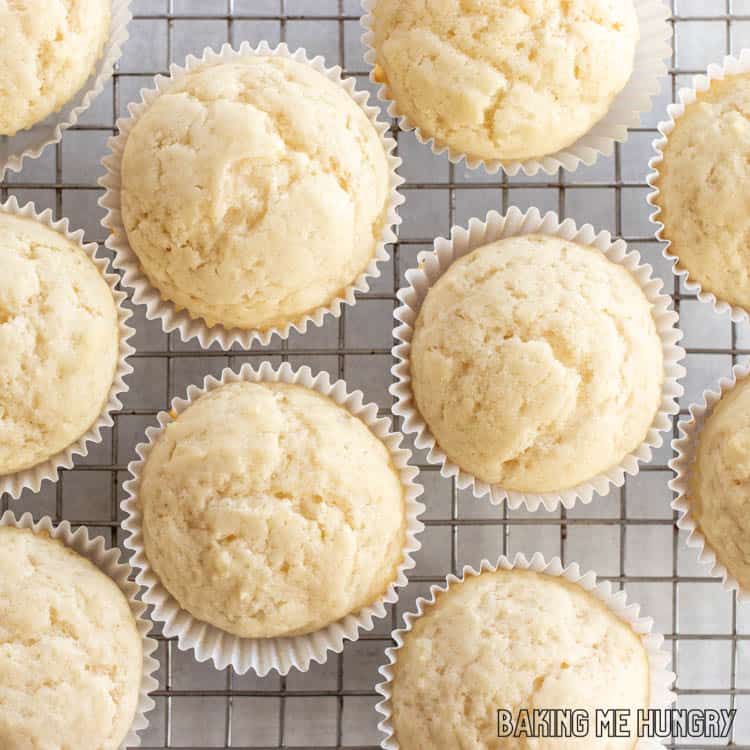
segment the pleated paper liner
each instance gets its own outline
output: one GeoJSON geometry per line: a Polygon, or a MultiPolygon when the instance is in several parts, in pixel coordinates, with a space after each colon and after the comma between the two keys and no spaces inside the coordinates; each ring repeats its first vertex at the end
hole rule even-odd
{"type": "Polygon", "coordinates": [[[395,154],[396,141],[388,134],[388,124],[378,119],[379,109],[368,104],[369,92],[356,90],[354,78],[343,78],[340,66],[327,67],[322,56],[310,58],[302,47],[292,52],[284,43],[272,48],[264,41],[254,48],[244,41],[237,50],[225,44],[218,53],[206,47],[200,59],[189,55],[184,66],[171,65],[169,77],[156,76],[153,88],[141,89],[141,100],[129,105],[130,117],[117,120],[119,134],[109,140],[110,152],[102,161],[107,173],[98,181],[106,190],[99,203],[107,212],[101,224],[110,232],[106,245],[115,253],[114,266],[123,271],[123,284],[133,290],[133,302],[146,307],[147,319],[159,319],[165,332],[178,331],[184,342],[196,338],[205,349],[217,342],[225,350],[237,345],[247,349],[257,342],[267,346],[275,334],[285,340],[293,330],[303,334],[310,323],[320,327],[328,315],[340,317],[343,305],[355,305],[357,293],[368,292],[370,279],[380,277],[378,264],[390,258],[385,245],[397,241],[394,229],[401,221],[396,209],[404,201],[397,188],[404,182],[397,172],[402,160],[395,154]],[[364,111],[379,136],[388,159],[389,171],[389,203],[381,234],[374,255],[365,269],[342,293],[323,306],[280,327],[247,330],[239,328],[227,328],[219,324],[210,327],[200,318],[164,299],[142,271],[137,256],[129,245],[121,214],[121,164],[128,137],[138,119],[164,91],[191,71],[248,56],[279,56],[309,66],[343,89],[364,111]]]}
{"type": "Polygon", "coordinates": [[[131,728],[120,746],[120,750],[141,746],[140,733],[147,728],[149,723],[145,715],[152,710],[155,704],[149,694],[158,688],[158,683],[154,676],[159,666],[155,656],[157,642],[149,636],[152,624],[145,616],[146,605],[139,600],[140,586],[129,580],[131,566],[119,562],[121,553],[119,549],[108,548],[101,536],[90,538],[87,527],[79,527],[74,531],[66,520],[56,525],[49,516],[44,516],[35,523],[30,513],[25,513],[18,518],[9,510],[0,517],[0,525],[30,530],[35,534],[46,533],[89,560],[116,583],[127,599],[142,640],[143,658],[143,669],[138,703],[131,728]]]}
{"type": "Polygon", "coordinates": [[[671,261],[674,274],[680,278],[686,293],[696,295],[699,301],[711,305],[717,314],[729,313],[733,322],[740,322],[748,318],[748,311],[717,298],[715,294],[704,290],[699,282],[691,276],[688,269],[681,264],[679,257],[670,250],[671,244],[664,235],[664,225],[660,219],[661,209],[659,205],[660,190],[657,185],[664,150],[679,118],[683,115],[687,106],[696,101],[698,93],[708,90],[714,80],[721,80],[729,76],[750,72],[750,49],[743,49],[739,57],[726,56],[721,64],[713,64],[709,66],[706,73],[693,77],[692,86],[679,89],[676,102],[669,105],[667,109],[668,118],[658,124],[659,136],[654,140],[652,146],[655,154],[649,161],[650,172],[647,178],[648,184],[652,189],[647,198],[648,204],[655,209],[650,216],[651,223],[656,227],[656,237],[666,244],[662,253],[665,258],[671,261]]]}
{"type": "Polygon", "coordinates": [[[690,406],[688,419],[679,422],[679,436],[672,441],[674,456],[669,465],[674,472],[674,478],[669,482],[669,486],[675,494],[671,507],[680,514],[677,526],[688,533],[686,542],[688,547],[696,549],[699,562],[710,566],[710,576],[721,578],[724,589],[728,592],[736,591],[739,599],[744,600],[750,598],[747,591],[741,589],[737,580],[718,559],[691,513],[691,506],[688,494],[691,472],[700,438],[700,434],[706,421],[719,401],[750,373],[750,366],[734,365],[731,378],[721,378],[718,383],[718,390],[705,390],[700,401],[690,406]]]}
{"type": "Polygon", "coordinates": [[[402,431],[414,435],[415,448],[428,451],[427,461],[440,467],[442,476],[455,479],[459,489],[471,488],[475,498],[489,496],[493,505],[505,501],[512,510],[524,506],[532,512],[543,506],[549,512],[561,506],[569,510],[578,501],[590,503],[595,494],[606,495],[613,486],[622,486],[626,476],[637,474],[640,464],[651,461],[653,449],[662,446],[662,433],[672,429],[672,415],[678,412],[677,398],[683,393],[678,381],[685,373],[680,363],[685,353],[678,343],[682,335],[677,327],[678,315],[673,311],[671,298],[661,292],[662,282],[653,276],[651,265],[641,263],[639,252],[629,251],[624,241],[612,238],[608,232],[597,232],[588,223],[579,229],[571,219],[560,222],[556,214],[550,212],[542,216],[535,207],[524,213],[513,206],[504,216],[492,210],[483,222],[473,217],[466,228],[453,227],[450,238],[436,238],[433,251],[420,254],[418,267],[405,272],[407,285],[397,292],[401,305],[396,309],[393,354],[396,361],[392,371],[396,381],[389,390],[396,397],[393,413],[403,418],[402,431]],[[656,330],[661,340],[664,362],[664,381],[659,409],[642,444],[614,467],[570,489],[537,494],[516,492],[483,482],[450,460],[435,439],[417,408],[411,387],[410,358],[413,329],[426,294],[453,262],[480,246],[505,238],[540,233],[597,248],[611,261],[627,268],[651,304],[656,330]]]}
{"type": "Polygon", "coordinates": [[[111,14],[109,35],[99,58],[91,75],[82,88],[59,110],[28,129],[19,132],[13,136],[0,136],[0,181],[2,181],[7,171],[20,173],[25,159],[37,159],[47,146],[60,142],[65,131],[75,125],[94,100],[102,91],[112,76],[114,67],[122,55],[122,48],[129,37],[127,28],[132,16],[130,8],[131,0],[111,0],[111,14]]]}
{"type": "Polygon", "coordinates": [[[629,129],[640,125],[641,115],[650,111],[653,99],[659,92],[662,81],[668,74],[667,62],[671,57],[672,28],[668,22],[669,10],[663,0],[635,0],[639,24],[640,36],[635,55],[633,72],[626,86],[613,101],[607,114],[573,144],[565,149],[534,159],[515,161],[486,160],[456,150],[438,138],[430,136],[417,127],[398,107],[398,102],[392,99],[387,86],[379,82],[375,76],[376,54],[374,48],[374,11],[378,0],[362,0],[363,14],[361,21],[364,32],[362,39],[365,49],[365,61],[371,67],[370,80],[379,86],[378,99],[388,103],[388,115],[398,119],[401,130],[413,130],[418,141],[429,146],[434,154],[439,155],[447,151],[449,160],[455,164],[465,161],[469,169],[482,168],[491,175],[502,169],[507,175],[514,176],[521,172],[532,177],[541,171],[552,176],[561,168],[573,172],[581,165],[590,166],[601,156],[608,157],[612,155],[616,143],[626,142],[629,129]]]}
{"type": "Polygon", "coordinates": [[[135,332],[127,323],[132,314],[123,304],[128,295],[118,289],[119,275],[108,272],[109,261],[101,256],[97,243],[84,243],[83,230],[70,231],[68,219],[54,221],[52,211],[48,209],[38,214],[34,203],[28,203],[20,207],[14,196],[0,206],[0,211],[34,220],[58,232],[83,250],[91,259],[110,288],[117,308],[119,341],[118,363],[106,403],[99,417],[81,437],[62,451],[28,469],[0,476],[0,495],[4,492],[17,499],[25,488],[38,493],[43,480],[57,481],[60,468],[70,469],[74,464],[76,456],[87,456],[89,443],[102,443],[102,429],[112,427],[114,423],[112,415],[123,407],[119,397],[129,390],[124,378],[134,371],[127,358],[136,351],[128,342],[135,332]]]}
{"type": "Polygon", "coordinates": [[[129,534],[124,545],[134,552],[132,563],[139,571],[136,581],[145,587],[144,602],[153,605],[152,620],[162,623],[164,636],[177,638],[178,647],[183,650],[193,650],[198,661],[211,660],[219,670],[230,666],[240,675],[251,669],[262,677],[272,670],[284,675],[293,668],[307,672],[312,662],[323,663],[330,653],[341,653],[345,641],[356,641],[361,631],[372,630],[375,619],[386,616],[386,606],[398,600],[398,589],[407,584],[406,572],[414,567],[413,554],[422,547],[417,537],[424,527],[419,518],[425,507],[417,500],[423,489],[416,481],[418,471],[409,462],[412,453],[401,446],[402,436],[391,431],[391,420],[377,417],[377,405],[364,403],[362,391],[350,392],[343,380],[332,381],[325,371],[314,376],[308,366],[295,370],[286,362],[276,369],[265,361],[257,371],[246,364],[237,373],[226,367],[219,378],[206,377],[202,387],[189,386],[186,399],[173,399],[171,411],[158,414],[159,427],[150,427],[146,432],[147,442],[137,445],[138,459],[128,464],[131,478],[123,484],[128,496],[121,506],[127,515],[122,526],[129,534]],[[386,445],[404,488],[406,525],[406,541],[397,575],[380,600],[317,631],[300,636],[267,638],[243,638],[229,633],[195,618],[182,608],[166,589],[150,565],[143,546],[142,515],[138,499],[140,476],[151,449],[168,423],[204,394],[225,384],[239,382],[280,382],[304,386],[328,397],[365,423],[375,436],[386,445]]]}
{"type": "MultiPolygon", "coordinates": [[[[419,597],[415,604],[416,610],[405,614],[403,627],[393,631],[391,637],[395,644],[385,650],[386,663],[380,667],[379,672],[383,679],[375,688],[382,698],[375,708],[383,717],[378,726],[384,736],[380,746],[385,750],[400,750],[392,722],[392,683],[395,665],[405,638],[417,621],[442,593],[455,586],[459,586],[468,578],[486,573],[509,569],[528,570],[554,577],[561,577],[590,593],[605,604],[619,619],[627,623],[639,637],[648,656],[650,685],[651,708],[666,708],[675,701],[675,694],[670,690],[676,676],[668,668],[670,656],[662,647],[663,636],[653,632],[653,619],[640,616],[638,604],[628,604],[626,592],[614,590],[610,582],[597,583],[595,572],[581,573],[579,566],[575,563],[564,566],[557,557],[547,562],[539,552],[529,559],[518,553],[512,560],[502,555],[494,565],[484,558],[478,569],[466,565],[459,576],[449,574],[443,584],[431,586],[428,597],[419,597]]],[[[657,741],[641,739],[636,746],[638,750],[662,747],[657,741]]]]}

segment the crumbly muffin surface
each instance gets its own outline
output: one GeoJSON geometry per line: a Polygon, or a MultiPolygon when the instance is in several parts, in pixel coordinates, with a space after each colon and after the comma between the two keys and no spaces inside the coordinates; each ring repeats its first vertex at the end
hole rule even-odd
{"type": "Polygon", "coordinates": [[[346,91],[310,66],[281,57],[251,56],[194,70],[159,96],[138,119],[127,139],[122,166],[122,216],[128,239],[147,277],[165,299],[210,325],[265,330],[293,323],[335,299],[363,273],[374,256],[384,230],[389,198],[389,166],[383,143],[366,114],[346,91]]]}
{"type": "Polygon", "coordinates": [[[374,10],[374,45],[379,72],[402,113],[426,134],[473,158],[509,161],[540,157],[570,146],[606,114],[614,98],[625,86],[631,76],[639,32],[633,0],[401,0],[378,0],[374,10]]]}
{"type": "Polygon", "coordinates": [[[630,709],[635,721],[636,711],[650,706],[649,658],[639,636],[593,595],[564,579],[526,571],[485,572],[453,586],[417,619],[397,653],[392,684],[392,703],[395,738],[401,750],[471,748],[475,750],[519,750],[524,747],[551,750],[562,746],[583,750],[624,750],[636,746],[635,736],[619,739],[595,738],[595,709],[630,709]],[[567,708],[588,710],[591,730],[587,737],[574,739],[498,737],[498,710],[509,710],[515,721],[520,709],[563,709],[567,708]]]}
{"type": "Polygon", "coordinates": [[[92,73],[109,34],[110,20],[110,0],[2,0],[0,6],[0,135],[12,135],[35,124],[61,108],[84,84],[92,73]]]}
{"type": "Polygon", "coordinates": [[[0,712],[0,746],[5,750],[77,750],[85,737],[85,747],[101,750],[117,750],[131,727],[138,703],[143,670],[142,640],[127,599],[115,582],[88,560],[48,535],[3,526],[0,530],[0,712]]]}
{"type": "Polygon", "coordinates": [[[600,251],[550,236],[528,235],[506,239],[478,248],[452,264],[426,295],[415,324],[410,357],[412,385],[416,405],[436,440],[451,461],[483,481],[521,492],[544,492],[568,489],[613,467],[643,442],[659,408],[664,375],[662,348],[648,299],[627,269],[608,260],[600,251]]]}
{"type": "Polygon", "coordinates": [[[656,167],[659,171],[657,205],[662,209],[657,219],[664,224],[663,237],[671,242],[669,252],[679,257],[679,264],[704,290],[733,305],[750,310],[750,251],[747,240],[750,230],[750,76],[745,74],[714,81],[708,90],[698,93],[697,100],[687,106],[683,115],[679,117],[663,151],[663,161],[656,167]]]}
{"type": "Polygon", "coordinates": [[[744,589],[750,589],[750,518],[747,513],[750,502],[750,380],[744,379],[721,398],[707,418],[699,434],[696,455],[690,476],[688,494],[691,515],[719,560],[744,589]]]}
{"type": "Polygon", "coordinates": [[[107,403],[118,361],[119,339],[117,307],[110,287],[88,255],[63,235],[31,219],[0,212],[0,419],[0,475],[26,469],[60,452],[84,435],[98,418],[107,403]]]}
{"type": "Polygon", "coordinates": [[[362,421],[324,395],[300,386],[244,382],[225,385],[199,398],[164,429],[147,458],[138,491],[143,513],[144,546],[148,560],[169,592],[192,615],[236,635],[248,637],[286,636],[312,632],[377,601],[394,580],[403,556],[405,537],[404,490],[387,448],[362,421]]]}

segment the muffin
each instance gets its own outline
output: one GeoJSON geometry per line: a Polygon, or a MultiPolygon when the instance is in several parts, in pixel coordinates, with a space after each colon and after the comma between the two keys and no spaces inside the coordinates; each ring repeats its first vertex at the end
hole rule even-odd
{"type": "Polygon", "coordinates": [[[750,379],[744,379],[723,395],[706,419],[699,436],[694,461],[688,479],[687,497],[690,513],[718,560],[737,581],[741,588],[750,590],[750,520],[747,513],[747,503],[750,496],[750,379]]]}
{"type": "Polygon", "coordinates": [[[24,470],[52,457],[82,437],[96,421],[106,405],[118,363],[119,337],[117,308],[110,286],[85,251],[62,234],[34,220],[0,211],[0,401],[0,476],[24,470]]]}
{"type": "Polygon", "coordinates": [[[0,135],[11,136],[43,120],[52,113],[57,111],[84,86],[101,54],[109,33],[110,19],[110,0],[25,0],[0,3],[0,135]]]}
{"type": "Polygon", "coordinates": [[[342,295],[374,259],[387,222],[390,193],[390,167],[384,144],[367,114],[344,88],[308,65],[284,57],[259,55],[242,57],[194,70],[167,87],[134,122],[122,158],[121,213],[129,244],[139,260],[143,272],[162,297],[207,324],[247,330],[265,330],[294,323],[342,295]]]}
{"type": "Polygon", "coordinates": [[[650,701],[649,657],[639,636],[596,597],[563,578],[517,569],[484,573],[453,585],[443,592],[403,636],[403,646],[396,651],[391,686],[392,725],[399,750],[471,748],[505,750],[532,746],[541,750],[567,746],[589,750],[634,748],[638,740],[633,736],[618,739],[595,737],[595,709],[629,709],[634,721],[637,710],[649,708],[650,701]],[[527,740],[518,737],[498,738],[498,710],[509,710],[515,722],[520,709],[586,709],[591,720],[588,737],[565,741],[554,738],[527,740]]]}
{"type": "Polygon", "coordinates": [[[146,458],[137,492],[142,518],[144,552],[148,562],[167,590],[189,614],[237,636],[256,638],[300,635],[314,631],[378,601],[394,581],[403,558],[406,534],[405,492],[386,446],[357,418],[325,396],[304,387],[279,383],[240,382],[224,385],[200,397],[164,428],[146,458]]]}
{"type": "Polygon", "coordinates": [[[600,250],[546,235],[513,236],[478,248],[454,262],[428,291],[414,326],[409,365],[415,405],[448,459],[481,480],[510,491],[541,493],[569,489],[616,466],[643,442],[659,409],[664,375],[662,346],[649,302],[640,286],[624,266],[611,262],[600,250]]]}
{"type": "Polygon", "coordinates": [[[657,218],[663,225],[661,238],[670,242],[669,253],[678,257],[678,267],[688,272],[690,279],[721,300],[745,309],[750,309],[750,249],[746,243],[750,228],[750,84],[750,73],[712,81],[709,89],[697,93],[696,100],[685,107],[684,113],[675,120],[674,128],[662,150],[663,158],[657,166],[659,174],[653,185],[659,190],[652,201],[661,210],[657,218]]]}
{"type": "Polygon", "coordinates": [[[143,670],[142,640],[128,602],[116,583],[87,559],[46,534],[4,526],[0,530],[0,664],[0,746],[14,750],[24,748],[79,748],[84,737],[86,747],[102,750],[118,750],[132,725],[138,703],[143,670]]]}
{"type": "Polygon", "coordinates": [[[509,0],[488,3],[458,0],[377,0],[372,13],[376,67],[375,77],[386,85],[386,95],[395,101],[399,111],[428,138],[474,159],[510,161],[537,158],[571,146],[603,117],[632,74],[639,31],[633,0],[542,0],[532,3],[509,0]]]}

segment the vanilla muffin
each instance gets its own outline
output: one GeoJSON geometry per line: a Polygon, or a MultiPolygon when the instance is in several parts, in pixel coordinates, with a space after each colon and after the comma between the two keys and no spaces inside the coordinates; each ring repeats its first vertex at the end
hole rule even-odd
{"type": "Polygon", "coordinates": [[[169,301],[210,325],[262,330],[293,323],[335,299],[363,273],[375,254],[387,222],[390,170],[382,140],[364,111],[343,88],[306,64],[276,56],[248,56],[193,71],[156,98],[136,122],[128,137],[122,163],[122,216],[128,240],[151,284],[169,301]]]}
{"type": "Polygon", "coordinates": [[[412,387],[417,407],[436,440],[451,461],[482,481],[520,492],[544,492],[568,489],[613,467],[643,442],[659,408],[664,375],[662,348],[648,299],[630,273],[597,250],[550,236],[528,235],[505,239],[480,247],[453,263],[426,295],[414,328],[410,359],[412,387]]]}
{"type": "Polygon", "coordinates": [[[131,727],[138,704],[143,670],[142,640],[128,601],[116,583],[87,559],[46,534],[4,526],[0,530],[0,656],[0,746],[6,750],[44,750],[85,747],[100,750],[117,750],[131,727]]]}
{"type": "Polygon", "coordinates": [[[97,419],[106,405],[118,362],[119,338],[117,308],[110,287],[88,255],[62,234],[34,220],[0,212],[0,395],[0,476],[26,469],[57,454],[82,437],[97,419]]]}
{"type": "Polygon", "coordinates": [[[0,135],[15,135],[18,131],[32,126],[58,110],[81,89],[93,71],[108,36],[110,21],[110,0],[12,0],[0,2],[0,116],[0,135]]]}
{"type": "Polygon", "coordinates": [[[459,747],[475,750],[516,750],[527,747],[543,750],[565,747],[580,750],[624,750],[635,747],[637,738],[595,738],[595,709],[629,709],[633,714],[650,706],[649,657],[639,636],[591,593],[561,578],[522,570],[498,571],[467,578],[464,583],[451,585],[414,623],[397,654],[391,686],[394,736],[400,750],[452,750],[459,747]],[[498,738],[497,710],[510,710],[515,720],[520,709],[551,709],[584,709],[590,713],[590,735],[575,740],[498,738]]]}
{"type": "Polygon", "coordinates": [[[536,158],[564,149],[584,135],[606,114],[613,100],[631,77],[639,32],[633,0],[537,0],[534,4],[517,0],[378,0],[372,13],[377,75],[403,115],[427,137],[476,159],[509,161],[536,158]]]}
{"type": "Polygon", "coordinates": [[[199,398],[164,429],[148,456],[142,472],[138,497],[143,516],[144,549],[149,562],[170,594],[193,616],[241,637],[295,636],[317,630],[380,599],[395,580],[405,544],[405,500],[403,487],[386,447],[363,422],[327,397],[304,387],[284,384],[241,382],[225,385],[199,398]]]}
{"type": "Polygon", "coordinates": [[[686,106],[684,114],[676,119],[674,128],[663,150],[663,159],[657,168],[660,174],[654,184],[660,191],[654,198],[661,211],[657,219],[663,223],[662,238],[671,241],[669,252],[679,257],[679,264],[702,289],[733,305],[750,310],[750,248],[747,243],[750,226],[750,73],[713,81],[708,91],[698,92],[696,101],[686,106]]]}
{"type": "Polygon", "coordinates": [[[738,582],[741,588],[750,590],[750,518],[748,511],[750,500],[750,378],[738,382],[734,388],[724,394],[707,418],[699,435],[695,458],[689,475],[687,496],[690,504],[690,514],[705,537],[707,546],[716,554],[718,560],[738,582]]]}

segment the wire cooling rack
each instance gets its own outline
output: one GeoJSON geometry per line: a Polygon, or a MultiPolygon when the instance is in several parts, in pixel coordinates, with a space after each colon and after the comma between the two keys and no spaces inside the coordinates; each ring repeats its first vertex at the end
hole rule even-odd
{"type": "MultiPolygon", "coordinates": [[[[665,635],[676,672],[679,707],[739,708],[730,745],[750,750],[750,610],[724,591],[685,545],[669,506],[669,446],[662,448],[650,465],[608,497],[559,513],[508,511],[459,491],[417,452],[428,509],[423,544],[410,585],[384,622],[307,675],[293,672],[285,678],[240,676],[199,663],[160,635],[159,689],[142,746],[149,748],[375,748],[378,744],[375,685],[389,634],[417,597],[450,572],[498,555],[537,551],[581,564],[626,590],[665,635]]],[[[288,361],[345,378],[388,413],[392,315],[403,274],[435,237],[491,208],[538,206],[618,234],[643,253],[673,293],[686,337],[688,375],[681,413],[734,364],[750,356],[750,325],[735,325],[682,291],[663,258],[648,221],[645,177],[656,126],[679,87],[727,53],[750,44],[750,0],[670,0],[676,42],[669,75],[653,110],[611,158],[569,175],[503,178],[452,165],[394,128],[407,181],[399,240],[380,280],[338,319],[284,342],[248,351],[203,350],[164,333],[137,308],[133,320],[138,330],[129,395],[103,443],[36,495],[26,493],[16,502],[4,496],[1,506],[87,525],[114,544],[122,544],[118,506],[128,461],[156,413],[206,374],[245,362],[288,361]]],[[[99,164],[116,119],[156,73],[166,73],[169,62],[223,43],[287,41],[342,65],[361,87],[371,89],[361,51],[358,0],[134,0],[131,39],[110,85],[62,142],[0,185],[0,198],[13,194],[66,216],[92,240],[104,241],[98,197],[99,164]]],[[[728,743],[703,739],[693,744],[671,744],[674,749],[728,743]]]]}

